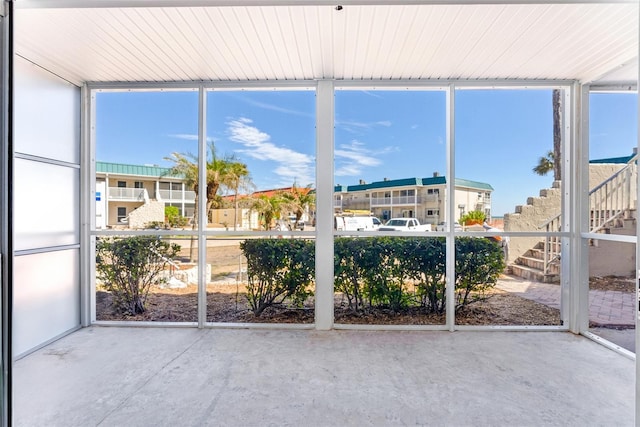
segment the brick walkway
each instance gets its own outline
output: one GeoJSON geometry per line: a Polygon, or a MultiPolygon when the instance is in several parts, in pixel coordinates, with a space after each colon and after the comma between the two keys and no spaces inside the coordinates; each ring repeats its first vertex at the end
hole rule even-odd
{"type": "MultiPolygon", "coordinates": [[[[589,319],[591,324],[598,326],[604,326],[613,327],[617,326],[624,327],[635,326],[634,312],[635,306],[634,300],[635,294],[626,292],[590,290],[589,295],[589,319]]],[[[497,288],[521,297],[535,301],[554,308],[560,309],[560,286],[556,284],[551,284],[529,281],[511,276],[503,276],[498,280],[497,288]]]]}

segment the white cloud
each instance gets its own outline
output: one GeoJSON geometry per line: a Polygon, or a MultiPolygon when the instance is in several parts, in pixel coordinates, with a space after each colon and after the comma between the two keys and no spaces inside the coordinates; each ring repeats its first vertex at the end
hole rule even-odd
{"type": "Polygon", "coordinates": [[[284,147],[278,146],[272,142],[270,135],[252,125],[252,120],[244,117],[227,122],[229,139],[245,147],[236,151],[253,158],[264,161],[274,162],[278,165],[274,169],[274,173],[281,178],[279,185],[290,186],[294,181],[303,186],[314,182],[314,160],[312,156],[284,147]]]}
{"type": "Polygon", "coordinates": [[[311,113],[302,111],[284,108],[277,105],[266,103],[261,102],[250,99],[244,99],[249,104],[261,108],[288,114],[306,117],[315,117],[315,115],[311,113]]]}
{"type": "MultiPolygon", "coordinates": [[[[192,141],[198,141],[199,137],[197,134],[170,134],[167,136],[174,138],[192,141]]],[[[207,137],[207,142],[212,142],[214,141],[213,137],[207,137]]]]}
{"type": "Polygon", "coordinates": [[[383,120],[372,122],[364,122],[349,120],[335,120],[335,125],[343,129],[344,130],[354,134],[361,134],[365,132],[373,129],[377,127],[392,127],[392,122],[388,120],[383,120]]]}
{"type": "Polygon", "coordinates": [[[355,139],[348,144],[342,144],[333,152],[336,160],[336,167],[335,176],[357,176],[366,168],[378,166],[382,164],[382,160],[378,156],[382,155],[395,150],[395,147],[386,147],[380,150],[371,150],[366,148],[365,144],[355,139]]]}

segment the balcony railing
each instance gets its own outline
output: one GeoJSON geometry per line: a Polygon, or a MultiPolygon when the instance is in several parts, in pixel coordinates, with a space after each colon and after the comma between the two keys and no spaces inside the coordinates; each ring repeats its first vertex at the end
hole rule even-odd
{"type": "Polygon", "coordinates": [[[149,197],[146,189],[142,188],[135,188],[113,187],[109,187],[109,199],[112,200],[137,201],[148,201],[149,197]]]}
{"type": "MultiPolygon", "coordinates": [[[[371,206],[388,206],[392,205],[396,206],[401,205],[413,205],[420,204],[424,201],[422,196],[396,196],[394,197],[371,197],[371,206]]],[[[431,201],[428,197],[425,201],[431,201]]]]}
{"type": "Polygon", "coordinates": [[[193,191],[168,190],[159,190],[159,200],[173,202],[177,201],[181,201],[194,202],[195,200],[195,192],[193,191]]]}

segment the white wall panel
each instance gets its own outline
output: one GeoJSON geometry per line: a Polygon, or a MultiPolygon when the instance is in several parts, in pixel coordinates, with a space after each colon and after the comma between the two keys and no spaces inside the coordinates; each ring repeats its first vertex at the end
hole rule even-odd
{"type": "Polygon", "coordinates": [[[75,328],[80,325],[80,168],[80,92],[77,87],[50,73],[19,58],[16,62],[15,83],[15,127],[14,184],[10,190],[14,198],[13,229],[15,251],[13,289],[13,357],[18,356],[75,328]]]}
{"type": "Polygon", "coordinates": [[[19,355],[72,329],[78,326],[80,321],[79,298],[80,283],[79,276],[79,249],[68,250],[17,256],[14,261],[14,298],[13,319],[14,331],[13,335],[14,355],[19,355]]]}
{"type": "Polygon", "coordinates": [[[39,248],[75,244],[79,244],[79,216],[80,212],[79,199],[79,169],[23,159],[15,159],[14,201],[14,246],[17,251],[39,248]]]}
{"type": "Polygon", "coordinates": [[[73,163],[79,163],[80,119],[80,89],[63,80],[24,60],[17,58],[15,62],[15,152],[21,153],[73,163]]]}

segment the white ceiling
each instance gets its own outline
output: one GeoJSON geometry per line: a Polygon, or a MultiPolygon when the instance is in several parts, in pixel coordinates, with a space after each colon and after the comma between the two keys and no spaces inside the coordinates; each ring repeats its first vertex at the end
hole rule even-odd
{"type": "Polygon", "coordinates": [[[638,3],[578,4],[382,4],[363,5],[347,1],[339,12],[333,5],[305,1],[305,5],[176,7],[174,0],[172,7],[70,8],[39,8],[37,0],[22,3],[18,0],[15,18],[15,53],[75,83],[123,81],[147,82],[218,81],[269,81],[325,79],[378,81],[383,80],[575,80],[616,84],[635,84],[638,77],[638,3]]]}

